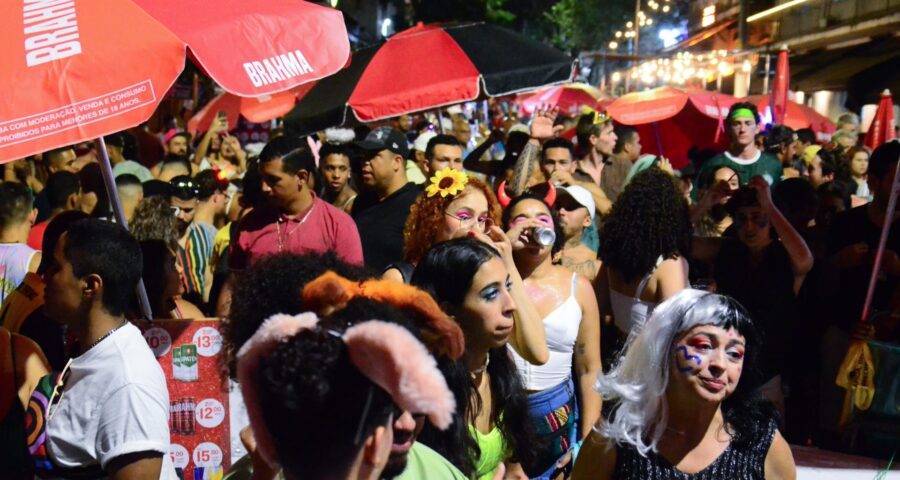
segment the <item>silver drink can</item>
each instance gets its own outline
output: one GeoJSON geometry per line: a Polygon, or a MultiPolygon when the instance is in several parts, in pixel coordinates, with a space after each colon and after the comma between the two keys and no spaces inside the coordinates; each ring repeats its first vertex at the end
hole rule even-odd
{"type": "Polygon", "coordinates": [[[545,247],[554,245],[556,239],[556,235],[553,229],[546,227],[535,227],[532,232],[532,237],[535,242],[540,245],[545,247]]]}

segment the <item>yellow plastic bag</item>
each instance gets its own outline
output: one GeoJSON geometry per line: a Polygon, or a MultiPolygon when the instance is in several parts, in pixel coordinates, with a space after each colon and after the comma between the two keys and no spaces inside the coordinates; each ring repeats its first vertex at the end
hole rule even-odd
{"type": "Polygon", "coordinates": [[[874,385],[874,364],[868,344],[862,341],[853,341],[850,346],[847,353],[839,369],[836,381],[837,385],[847,390],[839,424],[841,431],[849,420],[852,409],[867,410],[873,402],[875,390],[874,385]]]}

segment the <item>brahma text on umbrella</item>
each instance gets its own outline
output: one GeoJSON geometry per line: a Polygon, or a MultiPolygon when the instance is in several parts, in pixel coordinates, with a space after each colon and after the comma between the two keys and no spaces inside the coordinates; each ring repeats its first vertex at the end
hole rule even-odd
{"type": "Polygon", "coordinates": [[[243,63],[243,67],[254,87],[258,87],[282,81],[313,72],[313,69],[305,57],[299,49],[294,51],[281,54],[258,61],[252,61],[243,63]]]}
{"type": "Polygon", "coordinates": [[[32,67],[52,61],[80,54],[82,50],[73,0],[24,0],[24,27],[26,62],[27,66],[32,67]]]}

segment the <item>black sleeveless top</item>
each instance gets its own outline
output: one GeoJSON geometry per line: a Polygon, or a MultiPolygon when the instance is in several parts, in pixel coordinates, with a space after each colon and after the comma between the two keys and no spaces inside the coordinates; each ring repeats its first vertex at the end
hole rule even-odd
{"type": "Polygon", "coordinates": [[[616,466],[613,478],[620,480],[715,480],[723,479],[736,480],[765,480],[765,459],[775,435],[777,424],[774,419],[770,419],[766,428],[761,429],[761,436],[745,443],[746,447],[741,448],[735,447],[733,443],[711,464],[698,473],[690,474],[680,471],[663,457],[655,452],[649,452],[647,457],[642,456],[632,445],[616,445],[616,466]]]}

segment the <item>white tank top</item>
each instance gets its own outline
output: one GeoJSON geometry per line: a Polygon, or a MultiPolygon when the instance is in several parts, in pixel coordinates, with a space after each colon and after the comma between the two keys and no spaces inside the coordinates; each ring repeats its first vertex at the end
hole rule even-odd
{"type": "MultiPolygon", "coordinates": [[[[644,276],[636,289],[633,297],[621,293],[609,287],[611,306],[613,311],[614,321],[615,325],[626,335],[630,333],[635,326],[642,325],[659,303],[641,300],[640,298],[653,274],[659,266],[665,260],[661,255],[657,260],[656,264],[653,269],[644,276]]],[[[686,262],[683,257],[679,257],[682,262],[686,262]]],[[[690,284],[689,283],[686,277],[686,284],[690,284]]],[[[687,273],[687,267],[685,264],[685,270],[687,273]]]]}
{"type": "Polygon", "coordinates": [[[24,281],[25,276],[28,272],[28,267],[34,255],[37,251],[23,243],[0,243],[0,303],[15,289],[24,281]]]}
{"type": "Polygon", "coordinates": [[[582,318],[582,311],[575,295],[578,275],[573,273],[569,297],[543,319],[549,353],[549,360],[543,365],[537,366],[528,362],[510,347],[510,351],[526,390],[535,391],[542,391],[559,384],[571,377],[574,347],[582,318]]]}

